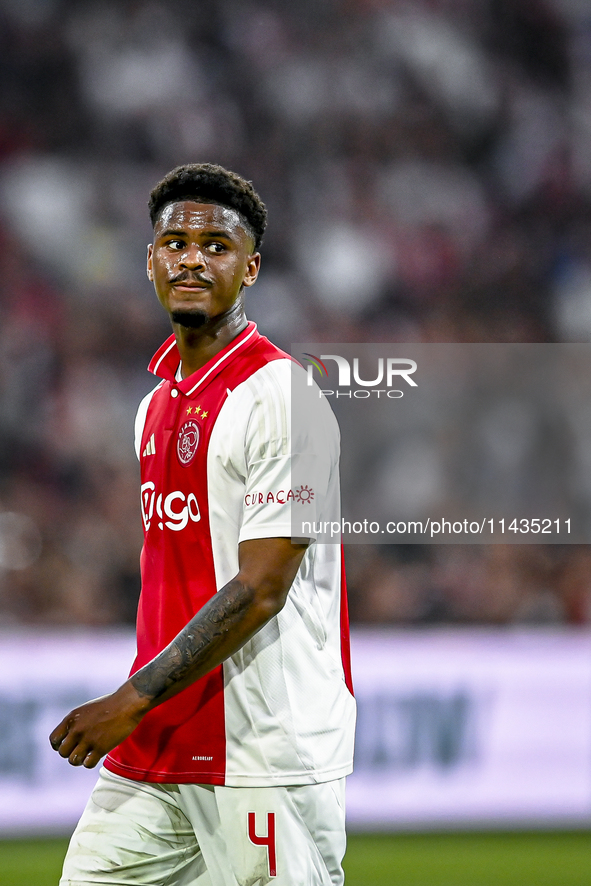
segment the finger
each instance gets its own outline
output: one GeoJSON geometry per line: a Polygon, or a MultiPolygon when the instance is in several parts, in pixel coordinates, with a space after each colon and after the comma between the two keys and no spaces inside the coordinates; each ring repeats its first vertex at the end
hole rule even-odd
{"type": "Polygon", "coordinates": [[[88,769],[94,768],[100,762],[102,755],[99,751],[94,750],[87,754],[87,755],[83,762],[83,766],[88,769]]]}
{"type": "Polygon", "coordinates": [[[69,758],[74,750],[78,747],[81,737],[79,732],[69,732],[67,736],[62,741],[57,750],[60,755],[65,758],[69,758]]]}
{"type": "Polygon", "coordinates": [[[69,755],[68,758],[69,763],[74,766],[82,766],[91,751],[88,742],[80,740],[76,745],[69,755]]]}
{"type": "Polygon", "coordinates": [[[80,753],[76,750],[70,754],[68,758],[68,762],[73,766],[82,766],[84,762],[85,758],[85,753],[80,753]]]}
{"type": "Polygon", "coordinates": [[[52,732],[49,737],[49,740],[54,750],[58,750],[61,744],[68,734],[70,718],[69,714],[52,732]]]}

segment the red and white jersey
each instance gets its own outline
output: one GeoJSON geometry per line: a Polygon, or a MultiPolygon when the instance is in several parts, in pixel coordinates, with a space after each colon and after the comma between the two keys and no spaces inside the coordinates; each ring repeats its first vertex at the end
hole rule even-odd
{"type": "MultiPolygon", "coordinates": [[[[200,608],[238,572],[238,545],[245,539],[292,536],[292,509],[297,501],[313,523],[334,516],[339,498],[338,476],[339,434],[336,420],[324,397],[312,398],[304,417],[292,422],[291,396],[294,378],[305,385],[305,371],[264,337],[252,323],[205,366],[184,380],[178,380],[179,354],[172,335],[157,352],[148,368],[164,380],[140,405],[136,422],[136,446],[141,465],[141,503],[145,537],[141,560],[142,584],[137,630],[137,655],[131,674],[149,662],[182,630],[200,608]]],[[[341,545],[312,542],[308,548],[283,609],[233,656],[175,697],[149,712],[130,736],[108,755],[104,765],[112,772],[133,779],[159,782],[225,784],[231,786],[294,785],[328,781],[350,773],[352,766],[355,708],[350,679],[347,612],[341,545]]]]}

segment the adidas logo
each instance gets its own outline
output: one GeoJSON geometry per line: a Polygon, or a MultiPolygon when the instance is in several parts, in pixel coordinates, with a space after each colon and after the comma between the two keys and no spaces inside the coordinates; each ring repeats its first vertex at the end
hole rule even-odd
{"type": "Polygon", "coordinates": [[[153,455],[156,453],[154,437],[154,434],[152,434],[147,444],[143,453],[144,458],[146,456],[153,455]]]}

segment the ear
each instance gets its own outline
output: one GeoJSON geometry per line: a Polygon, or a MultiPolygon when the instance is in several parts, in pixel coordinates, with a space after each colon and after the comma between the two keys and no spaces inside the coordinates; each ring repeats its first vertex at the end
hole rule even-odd
{"type": "Polygon", "coordinates": [[[149,280],[153,282],[153,269],[152,265],[153,245],[148,243],[147,252],[147,275],[149,280]]]}
{"type": "Polygon", "coordinates": [[[258,252],[250,256],[247,262],[247,267],[243,282],[243,286],[249,287],[255,283],[259,273],[261,257],[258,252]]]}

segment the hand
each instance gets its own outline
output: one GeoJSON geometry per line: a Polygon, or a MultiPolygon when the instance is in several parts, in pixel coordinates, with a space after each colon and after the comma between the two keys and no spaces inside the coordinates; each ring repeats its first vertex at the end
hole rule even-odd
{"type": "Polygon", "coordinates": [[[119,744],[133,731],[149,708],[149,701],[138,693],[129,681],[113,693],[88,702],[70,712],[54,730],[50,736],[51,746],[63,757],[67,757],[71,765],[92,768],[96,766],[102,757],[119,744]]]}

